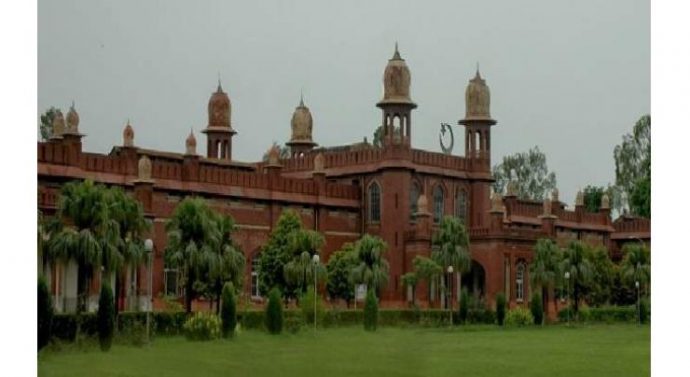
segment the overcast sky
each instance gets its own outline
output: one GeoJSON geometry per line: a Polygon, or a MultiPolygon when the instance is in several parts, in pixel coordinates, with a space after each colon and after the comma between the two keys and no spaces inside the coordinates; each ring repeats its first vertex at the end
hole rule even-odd
{"type": "MultiPolygon", "coordinates": [[[[650,2],[638,0],[578,1],[300,1],[38,1],[38,112],[54,105],[66,112],[73,99],[81,118],[80,131],[87,134],[83,145],[86,151],[107,153],[113,145],[122,145],[122,131],[128,117],[135,131],[136,146],[184,153],[184,140],[192,127],[200,143],[199,153],[205,153],[205,138],[198,133],[207,125],[207,100],[216,87],[219,74],[232,103],[232,125],[238,132],[234,139],[233,158],[242,161],[257,161],[274,140],[283,143],[289,139],[291,116],[302,92],[314,118],[313,139],[323,147],[356,142],[367,136],[369,141],[382,116],[375,104],[382,96],[382,73],[397,41],[412,74],[411,97],[419,106],[412,115],[412,142],[415,147],[439,152],[438,135],[440,121],[455,124],[464,114],[464,91],[477,63],[491,90],[491,115],[499,122],[492,130],[492,163],[499,162],[504,155],[524,151],[537,144],[546,154],[549,168],[556,173],[562,200],[572,203],[578,189],[588,184],[604,185],[615,180],[613,149],[641,115],[650,113],[650,2]]],[[[464,155],[462,133],[456,126],[455,155],[464,155]]]]}

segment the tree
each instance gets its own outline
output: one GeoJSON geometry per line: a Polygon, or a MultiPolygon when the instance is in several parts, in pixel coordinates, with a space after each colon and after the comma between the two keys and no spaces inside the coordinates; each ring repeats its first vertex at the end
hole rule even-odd
{"type": "Polygon", "coordinates": [[[282,213],[275,227],[271,233],[267,242],[263,247],[259,259],[259,269],[261,272],[259,276],[261,293],[265,295],[275,286],[284,292],[289,286],[285,279],[284,266],[293,259],[292,251],[290,247],[290,238],[293,233],[301,230],[302,225],[299,217],[296,212],[289,210],[282,213]]]}
{"type": "Polygon", "coordinates": [[[650,251],[646,246],[635,243],[627,243],[622,249],[624,256],[621,267],[622,277],[625,284],[633,285],[635,281],[639,282],[640,288],[643,292],[646,292],[647,285],[651,277],[651,270],[650,251]]]}
{"type": "Polygon", "coordinates": [[[522,199],[541,200],[548,196],[556,187],[556,177],[555,173],[548,170],[545,154],[541,152],[537,146],[524,153],[518,153],[508,156],[504,156],[502,162],[493,167],[493,176],[495,180],[493,187],[495,192],[505,194],[513,172],[515,173],[514,181],[517,196],[522,199]]]}
{"type": "Polygon", "coordinates": [[[591,282],[588,288],[588,294],[587,301],[589,305],[598,306],[608,303],[611,299],[612,286],[614,281],[614,267],[612,262],[609,257],[607,250],[604,247],[588,248],[587,258],[592,266],[592,277],[591,282]]]}
{"type": "Polygon", "coordinates": [[[409,272],[402,275],[401,280],[404,288],[410,288],[412,293],[411,302],[413,306],[416,306],[415,293],[417,284],[419,280],[417,274],[414,272],[409,272]]]}
{"type": "Polygon", "coordinates": [[[327,267],[328,280],[326,286],[327,291],[331,298],[336,299],[344,299],[348,308],[351,302],[354,298],[354,288],[351,279],[351,272],[357,263],[357,256],[355,252],[354,247],[351,243],[345,243],[341,250],[334,252],[329,258],[327,267]]]}
{"type": "Polygon", "coordinates": [[[585,209],[589,212],[598,212],[601,206],[601,200],[606,191],[605,187],[588,185],[584,188],[583,192],[583,196],[585,209]]]}
{"type": "MultiPolygon", "coordinates": [[[[444,269],[451,265],[459,276],[470,269],[471,263],[471,258],[469,252],[469,238],[462,221],[455,217],[447,216],[442,219],[438,230],[434,235],[432,241],[433,250],[432,253],[432,259],[440,265],[444,269]]],[[[444,279],[442,279],[443,288],[445,286],[444,279]]],[[[457,289],[461,292],[461,286],[457,289]]]]}
{"type": "Polygon", "coordinates": [[[541,294],[538,292],[533,292],[530,302],[530,310],[534,320],[534,324],[539,325],[543,324],[544,312],[543,302],[541,294]]]}
{"type": "Polygon", "coordinates": [[[39,125],[41,136],[44,141],[49,139],[52,135],[53,131],[53,121],[54,117],[59,109],[52,106],[46,110],[40,117],[40,121],[39,125]]]}
{"type": "Polygon", "coordinates": [[[366,297],[364,311],[364,329],[367,331],[375,331],[377,327],[378,319],[378,308],[377,299],[373,289],[369,289],[366,297]]]}
{"type": "Polygon", "coordinates": [[[384,287],[388,281],[389,265],[384,255],[387,249],[386,243],[379,237],[366,234],[355,243],[355,250],[357,258],[357,263],[351,272],[352,281],[357,284],[366,284],[369,290],[378,290],[384,287]]]}
{"type": "Polygon", "coordinates": [[[499,326],[503,326],[504,321],[506,313],[506,298],[504,293],[503,292],[499,292],[496,296],[496,315],[497,321],[499,326]]]}
{"type": "MultiPolygon", "coordinates": [[[[650,115],[644,115],[638,120],[634,126],[632,134],[624,134],[622,143],[614,148],[614,155],[616,170],[616,185],[620,187],[630,204],[636,188],[640,180],[651,179],[651,119],[650,115]]],[[[644,207],[638,208],[631,206],[633,213],[644,216],[644,207]]],[[[642,182],[643,187],[640,189],[651,188],[651,181],[647,184],[642,182]]],[[[645,201],[641,199],[641,204],[645,201]]]]}
{"type": "Polygon", "coordinates": [[[426,281],[431,290],[431,282],[437,280],[441,276],[443,272],[443,268],[437,263],[432,259],[418,255],[413,259],[414,272],[419,282],[420,281],[426,281]]]}
{"type": "Polygon", "coordinates": [[[636,182],[632,193],[630,197],[630,207],[632,212],[640,216],[647,218],[651,218],[651,176],[644,176],[636,182]]]}
{"type": "Polygon", "coordinates": [[[277,288],[273,288],[269,293],[269,298],[267,306],[266,305],[265,323],[267,330],[272,334],[278,334],[282,332],[283,322],[283,312],[281,302],[281,293],[277,288]]]}
{"type": "Polygon", "coordinates": [[[567,284],[572,287],[574,310],[578,314],[579,302],[583,290],[586,290],[593,274],[591,264],[586,256],[588,246],[580,241],[571,241],[564,251],[563,258],[561,265],[561,271],[566,272],[570,274],[567,284]]]}
{"type": "Polygon", "coordinates": [[[53,317],[53,306],[51,296],[44,277],[42,276],[38,278],[37,311],[38,326],[37,330],[38,336],[38,350],[42,349],[46,345],[47,345],[51,338],[52,323],[53,317]]]}
{"type": "Polygon", "coordinates": [[[245,257],[237,245],[233,242],[232,235],[235,229],[233,217],[227,216],[219,215],[214,213],[215,217],[215,221],[216,231],[219,236],[212,248],[213,252],[208,257],[208,265],[207,284],[212,287],[212,293],[216,299],[216,311],[219,312],[221,295],[225,283],[229,282],[238,287],[242,286],[245,263],[245,257]]]}
{"type": "Polygon", "coordinates": [[[112,291],[108,282],[104,280],[102,283],[97,314],[98,328],[98,332],[100,347],[103,352],[107,351],[111,348],[115,322],[115,318],[114,299],[112,291]]]}
{"type": "Polygon", "coordinates": [[[180,268],[185,282],[185,308],[187,313],[191,313],[191,303],[195,296],[194,283],[200,277],[200,273],[206,267],[211,256],[215,254],[221,236],[216,223],[216,217],[203,199],[194,197],[187,197],[175,209],[172,216],[166,225],[168,240],[165,253],[166,262],[170,265],[180,268]]]}
{"type": "Polygon", "coordinates": [[[469,296],[468,292],[466,288],[463,288],[461,291],[459,307],[459,316],[460,322],[464,324],[466,322],[468,314],[469,308],[469,296]]]}
{"type": "Polygon", "coordinates": [[[235,296],[235,290],[232,282],[227,282],[223,287],[223,294],[221,315],[222,327],[222,333],[224,338],[230,338],[234,336],[234,332],[237,324],[236,303],[235,296]]]}
{"type": "Polygon", "coordinates": [[[288,284],[289,293],[288,296],[299,297],[306,291],[309,284],[314,282],[314,272],[317,278],[324,279],[326,275],[326,269],[320,261],[316,266],[313,262],[313,256],[319,254],[319,249],[324,245],[324,238],[320,233],[310,230],[299,229],[288,236],[288,252],[291,256],[291,260],[284,266],[283,271],[285,276],[285,280],[288,284]]]}
{"type": "MultiPolygon", "coordinates": [[[[552,239],[543,238],[538,240],[534,247],[534,257],[532,262],[529,267],[529,274],[532,286],[534,291],[541,290],[542,309],[545,309],[548,302],[549,289],[554,288],[560,274],[559,266],[560,256],[560,249],[552,239]]],[[[556,300],[556,295],[554,295],[554,303],[556,300]]]]}

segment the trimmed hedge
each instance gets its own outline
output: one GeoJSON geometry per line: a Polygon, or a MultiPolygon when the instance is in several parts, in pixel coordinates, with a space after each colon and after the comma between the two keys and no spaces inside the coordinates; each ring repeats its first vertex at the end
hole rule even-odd
{"type": "MultiPolygon", "coordinates": [[[[601,322],[605,323],[628,322],[633,323],[639,320],[636,306],[610,306],[606,307],[601,307],[583,308],[579,311],[577,320],[571,310],[570,321],[572,322],[576,321],[581,322],[601,322]]],[[[567,322],[567,312],[568,308],[564,308],[559,311],[558,316],[560,322],[567,322]]],[[[649,317],[649,310],[645,310],[645,314],[649,317]]]]}

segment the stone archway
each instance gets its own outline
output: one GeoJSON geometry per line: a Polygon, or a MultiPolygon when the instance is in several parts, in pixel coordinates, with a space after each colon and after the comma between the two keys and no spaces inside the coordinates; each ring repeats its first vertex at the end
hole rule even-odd
{"type": "Polygon", "coordinates": [[[472,260],[471,265],[470,271],[466,273],[462,274],[462,279],[461,283],[462,289],[466,289],[468,293],[476,299],[481,299],[485,297],[486,275],[485,270],[481,264],[475,260],[472,260]]]}

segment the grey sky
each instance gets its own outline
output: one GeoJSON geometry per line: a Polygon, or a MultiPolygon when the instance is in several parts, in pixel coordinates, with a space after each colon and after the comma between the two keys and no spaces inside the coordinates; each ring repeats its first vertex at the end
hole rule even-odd
{"type": "MultiPolygon", "coordinates": [[[[38,108],[41,112],[53,104],[66,111],[73,99],[81,117],[80,130],[87,135],[83,143],[87,151],[108,152],[113,145],[121,145],[123,127],[128,117],[135,130],[135,145],[183,153],[186,135],[192,127],[205,153],[205,138],[198,132],[206,126],[208,98],[216,86],[218,71],[232,102],[232,123],[238,134],[234,139],[233,158],[244,161],[258,161],[273,140],[283,143],[289,138],[289,122],[302,90],[314,118],[314,141],[328,147],[368,139],[380,122],[380,110],[374,105],[382,96],[382,73],[397,41],[412,73],[412,97],[419,106],[412,116],[413,147],[438,151],[439,122],[456,123],[464,114],[464,91],[468,80],[473,76],[476,63],[491,89],[492,116],[499,121],[492,134],[492,162],[498,162],[505,155],[538,146],[547,154],[548,167],[556,172],[562,199],[572,204],[577,189],[588,184],[604,185],[614,180],[613,148],[641,115],[650,112],[650,23],[649,2],[640,0],[576,1],[339,1],[198,1],[38,1],[38,108]]],[[[464,154],[462,140],[456,140],[455,154],[464,154]]]]}

